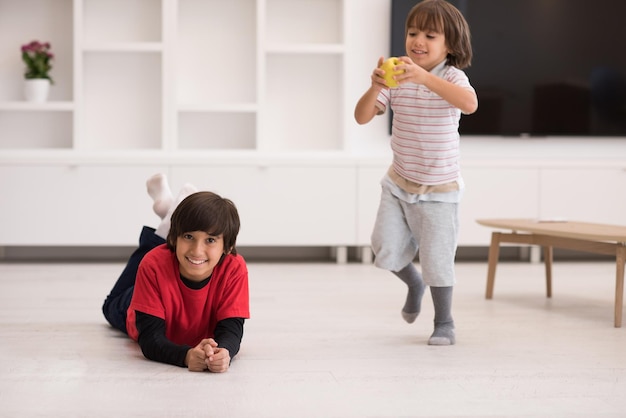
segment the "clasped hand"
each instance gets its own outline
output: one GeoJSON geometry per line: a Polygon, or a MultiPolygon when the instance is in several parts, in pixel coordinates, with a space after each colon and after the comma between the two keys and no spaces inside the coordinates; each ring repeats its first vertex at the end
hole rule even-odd
{"type": "Polygon", "coordinates": [[[211,338],[203,339],[198,345],[187,352],[186,360],[187,366],[190,371],[203,371],[208,369],[209,371],[219,373],[227,371],[230,364],[230,357],[229,352],[227,349],[219,347],[216,341],[211,338]]]}
{"type": "MultiPolygon", "coordinates": [[[[398,57],[401,63],[395,66],[394,71],[402,71],[404,72],[395,76],[395,80],[400,84],[408,82],[412,82],[418,84],[425,84],[425,82],[430,73],[415,63],[407,56],[398,57]]],[[[381,68],[380,68],[384,61],[384,57],[380,57],[378,61],[378,65],[373,71],[371,79],[373,85],[379,88],[388,88],[384,78],[385,71],[381,68]]]]}

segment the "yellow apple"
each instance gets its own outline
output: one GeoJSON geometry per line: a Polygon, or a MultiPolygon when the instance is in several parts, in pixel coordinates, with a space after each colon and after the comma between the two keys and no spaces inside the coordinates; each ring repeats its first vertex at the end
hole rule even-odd
{"type": "Polygon", "coordinates": [[[394,71],[394,67],[402,63],[397,57],[390,57],[384,61],[380,68],[385,71],[384,78],[386,81],[387,86],[391,88],[398,87],[398,83],[393,77],[404,72],[403,70],[399,71],[394,71]]]}

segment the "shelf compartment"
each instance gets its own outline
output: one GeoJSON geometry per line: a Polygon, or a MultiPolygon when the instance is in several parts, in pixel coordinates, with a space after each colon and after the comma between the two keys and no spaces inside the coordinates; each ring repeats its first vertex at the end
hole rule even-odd
{"type": "Polygon", "coordinates": [[[341,97],[343,72],[343,60],[341,55],[273,54],[267,57],[267,88],[263,114],[264,118],[261,149],[272,151],[333,150],[341,150],[343,146],[342,124],[343,106],[341,97]]]}
{"type": "Polygon", "coordinates": [[[190,111],[179,113],[178,126],[179,150],[254,150],[256,146],[256,114],[252,112],[217,112],[190,111]]]}
{"type": "Polygon", "coordinates": [[[252,0],[231,0],[227,1],[215,0],[179,0],[176,46],[176,65],[177,69],[176,86],[178,103],[224,103],[257,102],[256,30],[256,2],[252,0]]]}
{"type": "Polygon", "coordinates": [[[83,23],[82,27],[84,43],[121,43],[162,42],[162,36],[162,0],[84,0],[83,7],[83,23]]]}
{"type": "Polygon", "coordinates": [[[34,40],[51,43],[51,52],[55,55],[50,74],[55,83],[50,88],[49,100],[73,100],[73,4],[72,0],[0,0],[0,101],[17,101],[24,100],[23,85],[25,66],[21,58],[20,47],[34,40]]]}
{"type": "Polygon", "coordinates": [[[82,137],[79,145],[80,149],[160,149],[162,145],[162,84],[161,53],[92,52],[83,55],[84,73],[82,137]]]}
{"type": "Polygon", "coordinates": [[[0,142],[0,149],[14,150],[25,149],[71,149],[73,145],[73,115],[72,111],[36,112],[29,110],[7,110],[0,112],[0,130],[2,138],[0,142]]]}
{"type": "Polygon", "coordinates": [[[268,44],[278,44],[283,43],[287,40],[294,44],[339,44],[343,43],[343,0],[267,0],[266,22],[267,40],[268,44]],[[305,18],[293,18],[299,16],[305,18]]]}

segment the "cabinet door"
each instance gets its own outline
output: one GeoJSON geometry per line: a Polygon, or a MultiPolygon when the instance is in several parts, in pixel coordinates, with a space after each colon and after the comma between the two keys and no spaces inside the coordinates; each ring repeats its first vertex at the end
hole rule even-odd
{"type": "Polygon", "coordinates": [[[249,246],[319,246],[352,245],[355,240],[356,221],[354,216],[356,175],[353,166],[314,166],[274,165],[262,166],[251,164],[231,164],[222,166],[176,166],[172,168],[171,183],[175,190],[185,183],[193,183],[198,189],[212,191],[232,200],[238,208],[242,226],[237,244],[249,246]]]}
{"type": "Polygon", "coordinates": [[[474,246],[485,246],[490,244],[491,230],[476,223],[477,218],[538,218],[539,198],[537,189],[539,180],[539,170],[534,168],[512,168],[498,167],[488,168],[470,167],[462,170],[466,186],[463,198],[459,207],[460,227],[459,245],[474,246]]]}
{"type": "Polygon", "coordinates": [[[374,225],[378,208],[380,202],[381,190],[380,182],[388,168],[389,163],[376,166],[359,167],[358,172],[358,189],[356,215],[358,220],[357,241],[357,246],[369,246],[371,242],[371,235],[374,225]]]}
{"type": "Polygon", "coordinates": [[[626,199],[623,194],[626,189],[626,171],[623,167],[603,168],[591,167],[587,168],[574,167],[570,168],[562,168],[542,169],[540,186],[541,194],[541,218],[561,218],[571,220],[626,225],[626,199]]]}
{"type": "Polygon", "coordinates": [[[152,166],[131,167],[117,166],[92,166],[28,165],[10,165],[0,166],[0,194],[1,198],[0,235],[0,245],[71,246],[85,245],[104,246],[133,246],[137,244],[138,236],[143,225],[156,226],[159,220],[152,210],[152,201],[146,191],[145,180],[163,168],[152,166]]]}

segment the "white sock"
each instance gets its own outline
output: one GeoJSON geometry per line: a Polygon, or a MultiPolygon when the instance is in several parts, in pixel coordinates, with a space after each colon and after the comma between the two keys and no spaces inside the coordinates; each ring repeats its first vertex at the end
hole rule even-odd
{"type": "Polygon", "coordinates": [[[163,238],[163,239],[167,239],[171,223],[171,216],[174,211],[180,202],[193,193],[197,192],[196,187],[191,184],[186,183],[181,189],[177,197],[175,202],[170,207],[167,213],[163,218],[161,224],[156,228],[155,234],[163,238]]]}
{"type": "Polygon", "coordinates": [[[146,183],[148,193],[154,202],[153,207],[154,212],[162,219],[164,219],[174,202],[174,200],[165,174],[159,173],[149,178],[146,183]]]}

